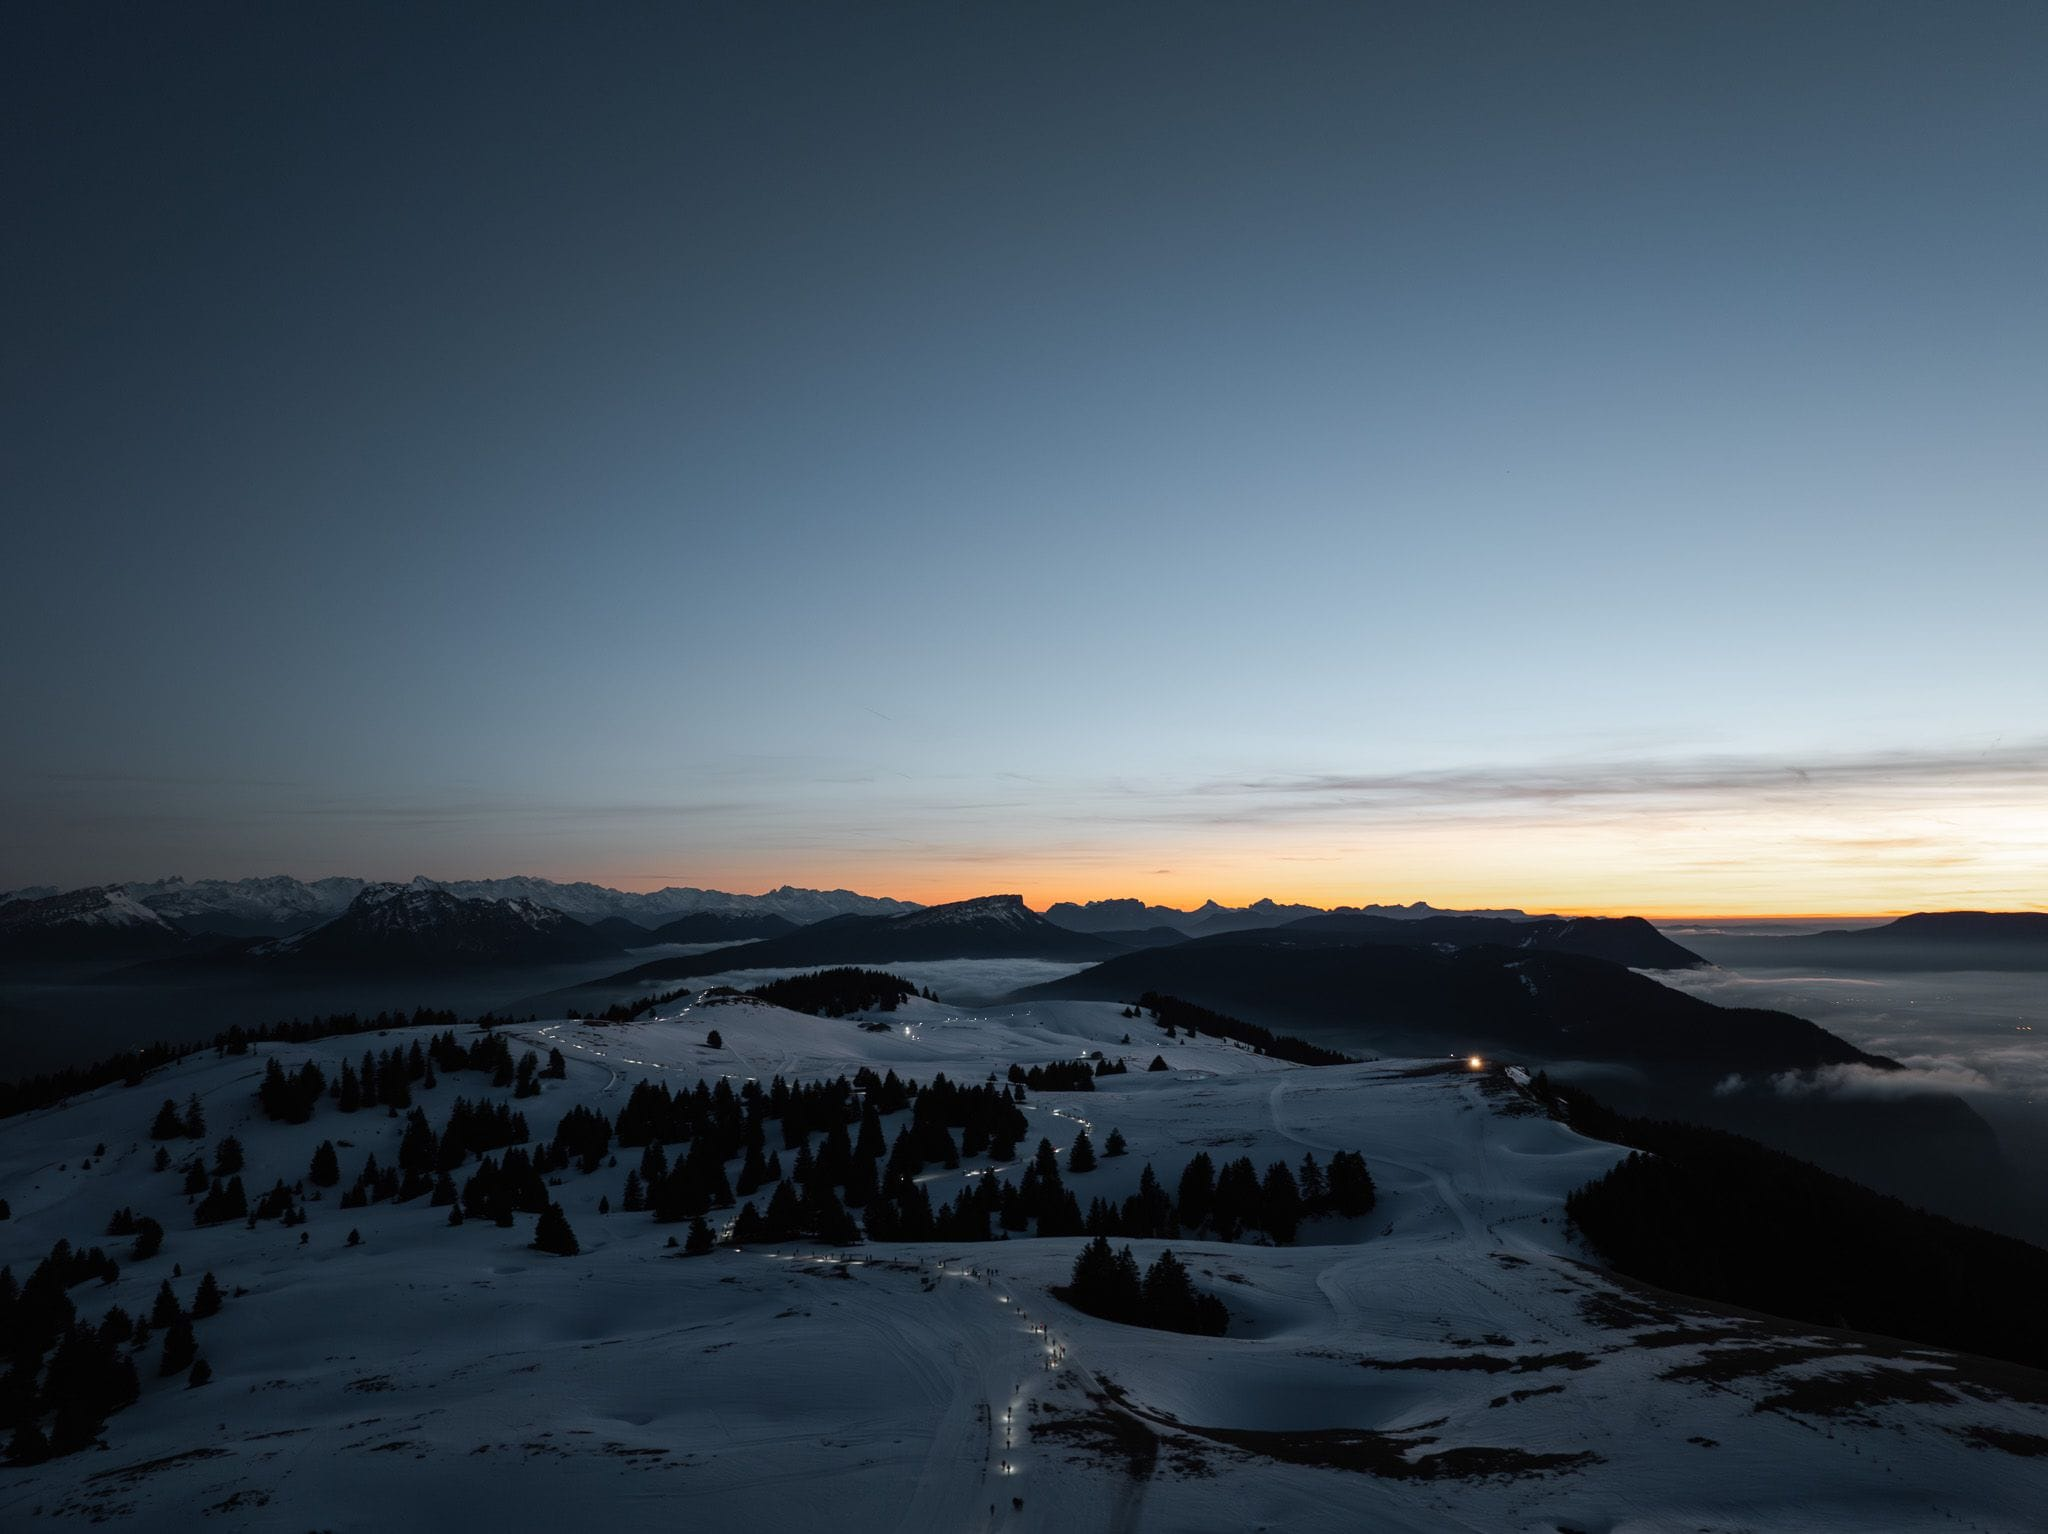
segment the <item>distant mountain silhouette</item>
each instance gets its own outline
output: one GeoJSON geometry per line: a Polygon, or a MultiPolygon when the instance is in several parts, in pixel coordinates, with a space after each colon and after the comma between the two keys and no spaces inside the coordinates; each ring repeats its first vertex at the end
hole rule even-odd
{"type": "Polygon", "coordinates": [[[1420,901],[1407,905],[1345,906],[1327,909],[1305,904],[1281,904],[1265,898],[1243,907],[1228,907],[1211,900],[1190,911],[1148,904],[1133,898],[1113,898],[1084,903],[1058,902],[1046,909],[1046,919],[1072,930],[1101,935],[1166,927],[1188,936],[1205,936],[1234,931],[1270,928],[1313,916],[1328,915],[1372,916],[1396,920],[1415,920],[1450,914],[1517,920],[1530,919],[1520,910],[1445,911],[1420,901]]]}
{"type": "Polygon", "coordinates": [[[1099,959],[1117,952],[1117,946],[1101,938],[1061,929],[1025,907],[1021,895],[996,895],[926,908],[894,917],[845,916],[818,923],[784,935],[702,954],[654,960],[595,984],[658,979],[684,979],[732,969],[882,965],[896,962],[994,958],[1099,959]]]}
{"type": "Polygon", "coordinates": [[[133,960],[177,951],[189,942],[186,933],[115,886],[96,886],[64,893],[13,899],[0,904],[0,959],[15,961],[110,961],[133,960]]]}
{"type": "Polygon", "coordinates": [[[564,914],[524,899],[465,899],[440,888],[419,883],[369,885],[334,919],[286,937],[232,942],[162,961],[151,968],[238,968],[272,973],[305,972],[370,973],[549,964],[603,956],[621,951],[621,943],[564,914]]]}
{"type": "Polygon", "coordinates": [[[1120,948],[1137,949],[1164,946],[1188,941],[1187,934],[1171,926],[1159,925],[1137,929],[1109,929],[1091,934],[1120,948]]]}
{"type": "MultiPolygon", "coordinates": [[[[440,881],[421,876],[410,881],[413,887],[442,889],[464,899],[527,900],[589,924],[620,917],[648,930],[695,912],[777,916],[797,926],[845,914],[894,915],[919,909],[914,903],[840,890],[822,891],[783,886],[758,896],[673,886],[650,892],[625,892],[586,882],[564,883],[528,876],[495,879],[440,881]]],[[[284,936],[338,916],[370,883],[357,877],[332,877],[309,881],[278,875],[235,880],[167,878],[71,891],[85,897],[116,889],[188,934],[222,937],[284,936]]],[[[46,886],[14,892],[14,898],[42,898],[60,893],[46,886]]]]}
{"type": "Polygon", "coordinates": [[[800,924],[772,912],[750,913],[705,910],[691,913],[665,923],[645,934],[642,941],[685,944],[713,942],[736,943],[780,936],[800,930],[800,924]]]}
{"type": "Polygon", "coordinates": [[[1723,937],[1706,944],[1716,961],[1736,967],[1804,967],[1902,971],[1954,971],[1963,970],[2048,971],[2048,913],[1954,911],[1915,913],[1878,926],[1778,937],[1723,937]]]}

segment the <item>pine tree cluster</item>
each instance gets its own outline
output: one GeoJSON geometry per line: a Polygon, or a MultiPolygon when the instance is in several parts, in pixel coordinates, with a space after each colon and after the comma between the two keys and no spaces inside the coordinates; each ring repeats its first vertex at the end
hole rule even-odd
{"type": "Polygon", "coordinates": [[[792,976],[755,987],[749,994],[780,1008],[833,1019],[857,1012],[894,1012],[905,999],[922,994],[910,981],[885,972],[845,966],[792,976]]]}
{"type": "MultiPolygon", "coordinates": [[[[151,1315],[139,1323],[118,1305],[107,1310],[97,1326],[81,1318],[69,1291],[94,1278],[107,1285],[118,1277],[118,1267],[98,1247],[79,1250],[60,1238],[23,1284],[18,1285],[11,1268],[0,1268],[0,1337],[7,1340],[7,1371],[0,1379],[0,1430],[11,1433],[7,1456],[19,1466],[92,1446],[110,1417],[139,1398],[141,1386],[135,1359],[151,1344],[153,1328],[165,1333],[158,1373],[165,1376],[201,1369],[191,1322],[218,1313],[224,1299],[211,1272],[200,1279],[189,1314],[181,1309],[168,1281],[161,1286],[151,1315]]],[[[136,1225],[120,1211],[113,1223],[136,1225]]]]}
{"type": "Polygon", "coordinates": [[[1195,1286],[1184,1264],[1168,1249],[1142,1275],[1129,1246],[1116,1253],[1105,1236],[1098,1235],[1078,1254],[1069,1285],[1053,1292],[1083,1312],[1125,1324],[1197,1335],[1222,1335],[1228,1327],[1228,1311],[1219,1299],[1195,1286]]]}

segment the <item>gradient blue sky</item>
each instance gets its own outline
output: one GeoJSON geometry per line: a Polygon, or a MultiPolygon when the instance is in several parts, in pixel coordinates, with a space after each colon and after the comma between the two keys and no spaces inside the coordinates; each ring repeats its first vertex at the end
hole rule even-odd
{"type": "Polygon", "coordinates": [[[263,872],[591,877],[623,885],[833,883],[927,899],[967,893],[1406,899],[1577,909],[1847,911],[2048,901],[2048,7],[2037,5],[1444,5],[7,7],[0,29],[5,196],[5,681],[0,884],[263,872]]]}

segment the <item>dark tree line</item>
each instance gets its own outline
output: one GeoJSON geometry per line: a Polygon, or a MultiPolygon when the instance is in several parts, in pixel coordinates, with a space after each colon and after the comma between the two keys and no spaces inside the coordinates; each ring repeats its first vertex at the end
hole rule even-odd
{"type": "Polygon", "coordinates": [[[270,1043],[306,1043],[325,1038],[427,1026],[491,1028],[521,1020],[484,1015],[467,1021],[447,1009],[420,1008],[411,1013],[385,1012],[367,1018],[348,1012],[305,1021],[295,1019],[249,1028],[234,1026],[203,1042],[174,1043],[161,1041],[118,1053],[83,1066],[0,1082],[0,1119],[41,1107],[117,1082],[131,1087],[140,1085],[152,1071],[211,1049],[221,1056],[246,1054],[253,1046],[270,1043]]]}
{"type": "Polygon", "coordinates": [[[1121,1060],[1113,1061],[1102,1059],[1092,1065],[1086,1060],[1057,1061],[1029,1067],[1014,1064],[1009,1067],[1007,1078],[1011,1083],[1025,1086],[1032,1091],[1094,1091],[1096,1077],[1127,1073],[1127,1068],[1121,1060]]]}
{"type": "Polygon", "coordinates": [[[1242,1043],[1269,1057],[1307,1066],[1358,1064],[1355,1058],[1288,1035],[1277,1035],[1264,1028],[1169,996],[1146,992],[1125,1016],[1147,1015],[1170,1036],[1208,1034],[1242,1043]]]}
{"type": "Polygon", "coordinates": [[[2048,1369],[2048,1250],[1923,1211],[1735,1134],[1688,1124],[1632,1118],[1611,1111],[1584,1093],[1537,1078],[1536,1091],[1580,1133],[1633,1148],[1636,1153],[1567,1197],[1567,1213],[1578,1230],[1613,1269],[1659,1287],[1806,1322],[1889,1335],[2048,1369]]]}
{"type": "Polygon", "coordinates": [[[812,1015],[839,1018],[858,1012],[894,1012],[903,1001],[919,995],[936,1001],[936,996],[891,973],[852,967],[840,967],[787,977],[752,989],[748,994],[777,1006],[812,1015]]]}

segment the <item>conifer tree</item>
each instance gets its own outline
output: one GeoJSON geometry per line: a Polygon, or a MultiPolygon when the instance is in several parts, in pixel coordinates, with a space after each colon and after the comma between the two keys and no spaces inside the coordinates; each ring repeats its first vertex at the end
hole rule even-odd
{"type": "Polygon", "coordinates": [[[1105,1143],[1104,1152],[1105,1157],[1118,1157],[1127,1153],[1127,1144],[1119,1129],[1113,1127],[1108,1138],[1105,1143]]]}
{"type": "Polygon", "coordinates": [[[550,1203],[539,1217],[531,1246],[535,1249],[563,1256],[576,1256],[581,1249],[559,1203],[550,1203]]]}
{"type": "Polygon", "coordinates": [[[1269,1167],[1261,1185],[1259,1204],[1259,1222],[1276,1244],[1288,1244],[1293,1241],[1302,1217],[1302,1200],[1295,1180],[1285,1161],[1275,1160],[1269,1167]]]}
{"type": "Polygon", "coordinates": [[[188,1388],[197,1388],[208,1384],[212,1377],[211,1367],[202,1356],[194,1361],[188,1375],[188,1388]]]}
{"type": "Polygon", "coordinates": [[[1297,1175],[1298,1188],[1303,1202],[1305,1214],[1313,1214],[1319,1211],[1327,1196],[1327,1191],[1323,1172],[1312,1151],[1303,1155],[1297,1175]]]}
{"type": "Polygon", "coordinates": [[[1093,1146],[1085,1129],[1078,1134],[1069,1152],[1067,1170],[1073,1174],[1085,1174],[1095,1170],[1097,1163],[1093,1146]]]}
{"type": "Polygon", "coordinates": [[[188,1371],[196,1355],[196,1341],[189,1321],[179,1318],[166,1327],[159,1367],[160,1377],[169,1377],[188,1371]]]}
{"type": "Polygon", "coordinates": [[[1360,1216],[1370,1211],[1376,1201],[1376,1189],[1362,1156],[1354,1151],[1339,1151],[1332,1156],[1327,1172],[1328,1197],[1337,1214],[1349,1217],[1360,1216]]]}
{"type": "Polygon", "coordinates": [[[222,1293],[213,1273],[209,1270],[203,1274],[191,1308],[191,1316],[197,1320],[215,1315],[220,1311],[223,1301],[222,1293]]]}
{"type": "Polygon", "coordinates": [[[317,1147],[311,1159],[307,1179],[319,1187],[333,1187],[339,1182],[340,1172],[336,1150],[332,1140],[325,1140],[317,1147]]]}
{"type": "Polygon", "coordinates": [[[683,1249],[686,1256],[700,1256],[713,1252],[715,1245],[715,1235],[711,1227],[701,1215],[692,1219],[683,1249]]]}

